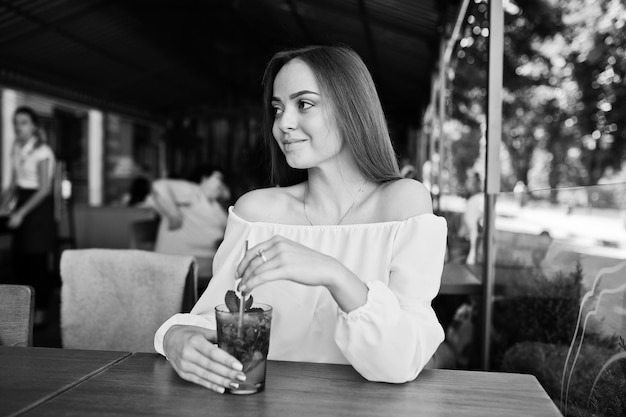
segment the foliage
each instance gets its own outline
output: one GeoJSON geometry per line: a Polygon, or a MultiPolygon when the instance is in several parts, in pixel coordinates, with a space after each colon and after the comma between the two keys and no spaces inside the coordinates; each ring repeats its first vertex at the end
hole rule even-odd
{"type": "Polygon", "coordinates": [[[576,114],[582,135],[582,159],[589,174],[589,184],[595,184],[607,167],[619,170],[626,154],[626,62],[626,3],[619,0],[592,1],[588,0],[561,0],[561,5],[572,11],[566,15],[569,29],[565,35],[570,39],[571,43],[567,60],[573,64],[572,77],[580,91],[580,105],[576,114]]]}
{"type": "MultiPolygon", "coordinates": [[[[519,180],[530,186],[528,174],[535,153],[541,149],[551,155],[543,171],[549,188],[596,184],[608,167],[619,171],[626,158],[626,32],[626,3],[619,0],[518,0],[504,2],[505,13],[503,119],[502,143],[511,169],[503,169],[503,190],[510,190],[519,180]]],[[[480,136],[484,135],[484,122],[486,107],[488,18],[486,0],[476,0],[470,3],[464,28],[452,65],[454,69],[450,86],[450,117],[467,126],[461,139],[466,142],[456,150],[479,149],[480,136]]],[[[452,155],[458,182],[462,184],[466,170],[474,165],[467,155],[456,152],[452,155]]],[[[480,153],[475,150],[468,155],[476,156],[480,153]]]]}
{"type": "MultiPolygon", "coordinates": [[[[623,416],[626,411],[626,374],[621,366],[613,365],[603,375],[591,396],[591,402],[587,404],[594,379],[603,364],[617,348],[613,340],[606,339],[584,344],[574,370],[569,388],[567,406],[566,410],[562,410],[566,416],[586,417],[595,416],[623,416]]],[[[559,408],[561,400],[561,384],[564,366],[569,345],[534,342],[520,342],[509,349],[505,354],[501,364],[501,370],[509,372],[528,373],[535,376],[559,408]]]]}
{"type": "MultiPolygon", "coordinates": [[[[498,370],[532,374],[537,378],[557,406],[560,406],[563,369],[575,330],[581,301],[583,272],[581,265],[577,263],[575,270],[568,274],[558,273],[552,278],[546,277],[536,270],[517,268],[519,276],[512,277],[513,285],[507,289],[506,296],[494,303],[494,317],[493,368],[498,370]]],[[[609,337],[587,332],[584,336],[581,352],[575,363],[569,388],[566,410],[562,410],[566,416],[620,416],[626,414],[626,361],[622,360],[609,366],[602,374],[593,392],[590,391],[595,378],[605,362],[616,353],[626,352],[626,344],[621,336],[609,337]]],[[[573,364],[571,355],[569,364],[573,364]]]]}
{"type": "Polygon", "coordinates": [[[575,328],[582,291],[582,282],[583,272],[581,266],[577,264],[576,269],[569,274],[558,273],[551,279],[544,276],[541,272],[534,269],[522,268],[513,268],[512,271],[517,271],[520,275],[511,280],[511,285],[507,290],[507,295],[494,301],[493,323],[494,339],[492,346],[492,359],[494,364],[498,364],[502,356],[510,347],[520,342],[527,341],[562,344],[569,344],[575,328]]]}

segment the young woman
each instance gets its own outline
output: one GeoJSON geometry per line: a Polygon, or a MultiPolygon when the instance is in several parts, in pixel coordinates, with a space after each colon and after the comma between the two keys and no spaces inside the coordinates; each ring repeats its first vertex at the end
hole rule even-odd
{"type": "Polygon", "coordinates": [[[256,190],[243,195],[230,210],[225,238],[214,259],[214,278],[190,314],[177,315],[165,322],[155,335],[155,349],[168,357],[179,376],[219,392],[245,378],[239,362],[216,346],[214,306],[223,302],[225,292],[234,288],[236,275],[242,277],[238,290],[253,294],[255,300],[274,306],[268,359],[350,364],[368,380],[400,383],[414,379],[428,362],[445,336],[430,303],[439,289],[445,249],[446,221],[433,215],[430,196],[424,187],[415,180],[401,179],[383,112],[371,76],[357,54],[349,48],[316,46],[277,53],[269,63],[264,78],[265,133],[270,150],[274,182],[281,187],[256,190]],[[249,251],[243,250],[248,240],[249,251]]]}
{"type": "Polygon", "coordinates": [[[12,176],[10,185],[0,202],[0,212],[10,212],[8,227],[14,230],[12,249],[14,254],[14,267],[19,283],[31,285],[35,288],[35,324],[43,324],[45,313],[52,286],[52,278],[49,271],[49,256],[56,248],[56,222],[54,216],[52,188],[54,172],[56,163],[54,153],[46,143],[44,134],[41,128],[38,115],[29,106],[18,107],[14,114],[15,141],[12,152],[12,176]]]}

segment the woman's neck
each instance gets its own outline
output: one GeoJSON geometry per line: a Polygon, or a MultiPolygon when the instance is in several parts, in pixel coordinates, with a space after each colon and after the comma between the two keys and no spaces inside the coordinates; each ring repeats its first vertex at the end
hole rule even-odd
{"type": "Polygon", "coordinates": [[[308,180],[303,188],[303,209],[309,223],[316,224],[340,224],[362,200],[367,194],[372,184],[359,170],[345,170],[329,173],[317,168],[308,170],[308,180]]]}
{"type": "Polygon", "coordinates": [[[16,137],[16,142],[21,146],[23,146],[36,139],[35,136],[31,136],[25,139],[24,138],[16,137]]]}

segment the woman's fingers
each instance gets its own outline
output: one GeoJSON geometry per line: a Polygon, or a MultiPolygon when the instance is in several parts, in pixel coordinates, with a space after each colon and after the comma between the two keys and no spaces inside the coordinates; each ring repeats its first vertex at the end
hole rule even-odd
{"type": "Polygon", "coordinates": [[[264,272],[277,269],[281,266],[280,259],[280,254],[273,248],[263,251],[263,256],[257,255],[249,262],[241,278],[238,289],[240,291],[248,292],[250,289],[246,289],[247,283],[250,278],[258,275],[264,272]]]}
{"type": "Polygon", "coordinates": [[[171,350],[170,360],[177,373],[184,379],[198,384],[220,393],[224,393],[224,388],[235,388],[240,382],[245,381],[245,375],[241,372],[242,364],[229,354],[210,342],[208,338],[214,333],[206,329],[191,327],[180,327],[167,339],[172,343],[176,339],[183,344],[179,348],[171,350]]]}
{"type": "Polygon", "coordinates": [[[183,378],[201,385],[218,392],[223,393],[225,388],[233,388],[237,387],[242,378],[237,378],[238,373],[234,373],[232,377],[223,375],[222,372],[229,374],[230,370],[222,365],[215,363],[211,363],[206,366],[201,366],[196,363],[190,362],[186,362],[181,368],[180,374],[183,378]]]}
{"type": "MultiPolygon", "coordinates": [[[[253,289],[263,284],[268,282],[282,279],[286,279],[286,275],[282,269],[276,268],[268,268],[262,271],[258,268],[251,277],[242,280],[239,285],[239,290],[246,293],[250,293],[253,289]]],[[[268,260],[268,265],[270,262],[268,260]]]]}
{"type": "Polygon", "coordinates": [[[262,243],[251,248],[246,252],[237,269],[237,275],[242,277],[250,267],[252,263],[256,261],[257,259],[262,262],[263,258],[261,255],[262,253],[266,260],[269,260],[270,256],[270,252],[274,245],[276,241],[279,237],[276,236],[262,243]]]}
{"type": "Polygon", "coordinates": [[[211,382],[205,379],[194,373],[185,371],[179,371],[178,373],[180,377],[186,380],[191,382],[205,387],[211,390],[221,394],[225,392],[225,387],[221,385],[211,382]]]}
{"type": "Polygon", "coordinates": [[[307,247],[276,235],[270,239],[252,248],[247,252],[238,269],[238,275],[242,278],[237,289],[248,294],[254,288],[264,283],[274,280],[287,279],[307,285],[324,285],[322,276],[316,268],[326,264],[328,257],[307,247]]]}
{"type": "MultiPolygon", "coordinates": [[[[242,364],[234,357],[215,345],[209,344],[208,346],[204,345],[197,349],[204,359],[200,365],[208,365],[209,361],[219,364],[229,371],[233,378],[235,378],[236,374],[243,369],[242,364]]],[[[225,369],[223,375],[227,374],[225,369]]]]}

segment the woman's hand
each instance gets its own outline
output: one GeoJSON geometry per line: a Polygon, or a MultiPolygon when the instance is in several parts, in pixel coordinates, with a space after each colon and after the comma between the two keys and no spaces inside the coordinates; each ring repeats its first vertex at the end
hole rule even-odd
{"type": "Polygon", "coordinates": [[[275,236],[270,239],[249,249],[237,268],[237,273],[242,279],[239,286],[239,290],[248,293],[258,286],[271,281],[280,280],[288,280],[309,286],[329,286],[333,277],[343,265],[333,258],[295,242],[280,236],[275,236]]]}
{"type": "Polygon", "coordinates": [[[365,304],[367,298],[368,288],[357,276],[336,259],[281,236],[276,236],[249,249],[237,268],[237,274],[242,278],[237,289],[247,294],[255,288],[265,283],[278,280],[287,280],[309,286],[323,286],[327,288],[342,311],[349,312],[365,304]]]}
{"type": "Polygon", "coordinates": [[[188,381],[198,384],[219,393],[224,393],[225,388],[236,388],[240,382],[245,381],[245,375],[240,371],[243,369],[242,364],[233,357],[215,345],[216,337],[216,331],[194,326],[175,325],[168,330],[164,337],[164,351],[171,364],[180,377],[188,381]]]}
{"type": "Polygon", "coordinates": [[[23,221],[24,217],[21,211],[17,211],[10,215],[7,225],[10,229],[15,229],[19,228],[23,221]]]}

